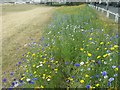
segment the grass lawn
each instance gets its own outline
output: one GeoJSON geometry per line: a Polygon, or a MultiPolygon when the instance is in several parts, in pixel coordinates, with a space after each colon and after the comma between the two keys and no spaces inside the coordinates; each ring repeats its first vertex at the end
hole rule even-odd
{"type": "Polygon", "coordinates": [[[49,24],[45,29],[39,42],[39,43],[33,42],[35,43],[30,44],[30,50],[23,55],[24,63],[26,64],[22,65],[20,63],[19,67],[21,67],[26,71],[22,74],[21,75],[21,79],[12,81],[11,87],[17,87],[38,88],[72,88],[101,88],[114,88],[119,86],[117,85],[120,85],[118,81],[118,68],[120,68],[118,64],[118,53],[119,55],[118,48],[118,37],[117,24],[116,24],[111,21],[107,19],[103,19],[103,15],[100,14],[96,11],[86,5],[82,5],[78,6],[63,6],[58,8],[54,13],[50,23],[49,24]]]}

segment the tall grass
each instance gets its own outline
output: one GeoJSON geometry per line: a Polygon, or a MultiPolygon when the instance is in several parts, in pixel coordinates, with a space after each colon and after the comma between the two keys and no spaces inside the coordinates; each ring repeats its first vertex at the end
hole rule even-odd
{"type": "Polygon", "coordinates": [[[85,5],[81,5],[83,6],[61,7],[56,10],[51,21],[51,22],[46,29],[43,35],[43,36],[38,44],[34,43],[33,44],[31,50],[24,55],[26,62],[25,68],[26,68],[25,74],[24,74],[20,80],[24,82],[22,87],[26,87],[53,88],[59,88],[57,87],[66,88],[99,88],[118,87],[118,69],[119,67],[117,63],[118,61],[118,35],[117,31],[112,30],[108,24],[102,21],[94,10],[85,5]]]}

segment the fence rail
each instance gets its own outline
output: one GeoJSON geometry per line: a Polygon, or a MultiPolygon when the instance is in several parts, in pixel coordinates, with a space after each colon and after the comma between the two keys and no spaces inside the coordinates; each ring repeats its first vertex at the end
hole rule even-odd
{"type": "Polygon", "coordinates": [[[117,24],[120,17],[120,15],[118,13],[114,13],[110,11],[103,8],[99,7],[89,4],[89,6],[98,10],[99,12],[101,9],[102,13],[105,12],[107,13],[106,16],[107,17],[109,18],[111,13],[113,15],[115,16],[114,20],[117,24]]]}

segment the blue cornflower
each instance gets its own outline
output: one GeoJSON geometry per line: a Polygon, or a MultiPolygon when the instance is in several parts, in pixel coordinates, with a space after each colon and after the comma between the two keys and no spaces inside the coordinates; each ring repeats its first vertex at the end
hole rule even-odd
{"type": "Polygon", "coordinates": [[[81,65],[77,63],[75,64],[74,65],[74,66],[79,67],[81,65]]]}
{"type": "Polygon", "coordinates": [[[20,83],[23,83],[23,80],[19,80],[20,83]]]}
{"type": "Polygon", "coordinates": [[[103,71],[102,74],[102,76],[106,76],[107,72],[105,71],[103,71]]]}
{"type": "Polygon", "coordinates": [[[37,78],[32,78],[32,80],[37,80],[37,78]]]}
{"type": "Polygon", "coordinates": [[[34,84],[34,82],[32,81],[27,82],[30,84],[34,84]]]}
{"type": "Polygon", "coordinates": [[[113,69],[117,67],[113,65],[112,67],[113,69]]]}
{"type": "Polygon", "coordinates": [[[74,76],[71,77],[74,78],[74,76]]]}
{"type": "Polygon", "coordinates": [[[114,78],[115,77],[119,74],[114,74],[114,78]]]}
{"type": "Polygon", "coordinates": [[[69,62],[65,62],[66,66],[68,63],[69,62]]]}
{"type": "Polygon", "coordinates": [[[113,78],[111,78],[110,77],[109,82],[111,82],[115,79],[113,78]]]}
{"type": "Polygon", "coordinates": [[[4,78],[3,77],[2,82],[6,82],[7,80],[8,79],[4,78]]]}
{"type": "Polygon", "coordinates": [[[120,70],[120,65],[118,67],[120,70]]]}
{"type": "Polygon", "coordinates": [[[22,64],[20,63],[22,62],[18,62],[18,65],[22,64]]]}
{"type": "Polygon", "coordinates": [[[91,78],[94,78],[94,76],[91,76],[91,78]]]}
{"type": "Polygon", "coordinates": [[[116,34],[116,38],[118,38],[118,34],[116,34]]]}
{"type": "Polygon", "coordinates": [[[15,82],[10,83],[12,84],[13,87],[15,84],[15,82]]]}
{"type": "Polygon", "coordinates": [[[108,82],[108,86],[110,86],[111,82],[108,82]]]}
{"type": "Polygon", "coordinates": [[[90,87],[90,85],[87,85],[86,88],[89,89],[90,87]]]}
{"type": "Polygon", "coordinates": [[[44,56],[41,57],[44,58],[44,56]]]}
{"type": "Polygon", "coordinates": [[[29,74],[29,76],[32,76],[32,74],[29,74]]]}
{"type": "Polygon", "coordinates": [[[96,78],[99,78],[99,75],[96,75],[96,78]]]}
{"type": "Polygon", "coordinates": [[[15,73],[11,72],[10,75],[11,76],[15,73]]]}

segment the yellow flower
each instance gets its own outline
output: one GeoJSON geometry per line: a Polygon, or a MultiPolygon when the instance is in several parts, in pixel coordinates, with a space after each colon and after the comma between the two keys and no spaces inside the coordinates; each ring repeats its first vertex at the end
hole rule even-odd
{"type": "Polygon", "coordinates": [[[46,74],[43,74],[44,77],[46,74]]]}
{"type": "Polygon", "coordinates": [[[105,43],[104,42],[100,42],[101,45],[105,43]]]}
{"type": "Polygon", "coordinates": [[[28,70],[25,71],[28,72],[28,70]]]}
{"type": "Polygon", "coordinates": [[[30,53],[31,52],[27,52],[28,56],[30,53]]]}
{"type": "Polygon", "coordinates": [[[107,48],[103,48],[106,50],[107,50],[107,48]]]}
{"type": "Polygon", "coordinates": [[[115,71],[118,71],[118,68],[115,68],[115,71]]]}
{"type": "Polygon", "coordinates": [[[57,64],[58,62],[59,61],[54,62],[57,64]]]}
{"type": "Polygon", "coordinates": [[[49,75],[46,77],[51,78],[51,76],[49,75]]]}
{"type": "Polygon", "coordinates": [[[89,40],[92,40],[92,38],[89,38],[89,40]]]}
{"type": "Polygon", "coordinates": [[[97,60],[98,59],[102,56],[97,56],[97,60]]]}
{"type": "Polygon", "coordinates": [[[37,87],[35,87],[36,90],[40,88],[38,85],[37,87]]]}
{"type": "Polygon", "coordinates": [[[33,58],[35,55],[35,53],[33,53],[32,56],[33,58]]]}
{"type": "Polygon", "coordinates": [[[33,74],[36,74],[36,72],[35,70],[33,74]]]}
{"type": "Polygon", "coordinates": [[[79,49],[82,51],[85,49],[81,48],[79,49]]]}
{"type": "Polygon", "coordinates": [[[58,69],[54,69],[54,71],[58,71],[58,69]]]}
{"type": "Polygon", "coordinates": [[[112,47],[111,46],[110,50],[114,50],[116,48],[112,47]]]}
{"type": "Polygon", "coordinates": [[[71,77],[67,78],[71,81],[73,81],[73,78],[69,78],[71,77]]]}
{"type": "Polygon", "coordinates": [[[96,49],[99,50],[99,48],[96,49]]]}
{"type": "Polygon", "coordinates": [[[87,78],[90,76],[87,74],[84,76],[87,78]]]}
{"type": "Polygon", "coordinates": [[[104,58],[108,56],[108,54],[106,54],[102,56],[104,57],[104,58]]]}
{"type": "Polygon", "coordinates": [[[91,56],[93,55],[90,53],[88,53],[89,58],[91,56]]]}
{"type": "Polygon", "coordinates": [[[47,63],[46,62],[46,60],[44,60],[43,64],[47,63]]]}
{"type": "Polygon", "coordinates": [[[96,84],[96,87],[100,86],[98,85],[100,84],[96,84]]]}
{"type": "Polygon", "coordinates": [[[80,83],[84,83],[84,80],[80,80],[80,83]]]}
{"type": "Polygon", "coordinates": [[[107,44],[110,44],[110,42],[107,42],[107,44]]]}
{"type": "Polygon", "coordinates": [[[104,60],[101,61],[104,62],[104,60]]]}
{"type": "Polygon", "coordinates": [[[118,45],[114,45],[114,48],[118,48],[119,46],[118,45]]]}
{"type": "Polygon", "coordinates": [[[33,67],[37,66],[35,65],[34,63],[33,67]]]}
{"type": "Polygon", "coordinates": [[[44,88],[43,84],[42,86],[41,84],[40,88],[44,88]]]}

